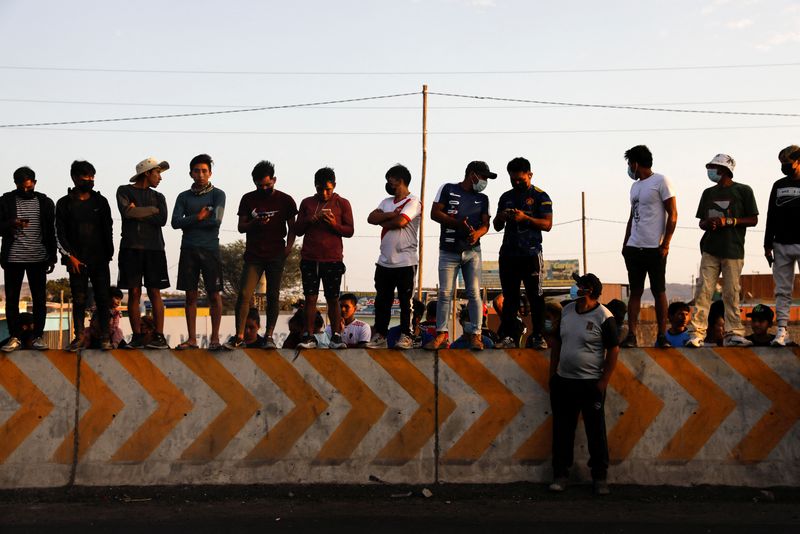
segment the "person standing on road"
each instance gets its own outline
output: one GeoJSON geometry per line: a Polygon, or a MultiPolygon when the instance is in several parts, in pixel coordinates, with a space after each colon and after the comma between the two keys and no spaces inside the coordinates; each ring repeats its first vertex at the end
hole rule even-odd
{"type": "Polygon", "coordinates": [[[351,238],[355,230],[350,202],[334,192],[336,185],[336,177],[333,168],[326,167],[318,170],[313,177],[316,194],[301,201],[295,228],[296,236],[305,236],[302,245],[300,266],[305,302],[305,330],[297,348],[308,349],[317,348],[318,343],[315,337],[319,288],[321,281],[327,305],[329,321],[333,328],[328,347],[332,349],[343,349],[348,347],[342,339],[339,298],[342,279],[346,269],[343,259],[343,245],[342,238],[351,238]]]}
{"type": "Polygon", "coordinates": [[[176,346],[177,350],[197,348],[196,322],[199,280],[201,273],[209,302],[212,331],[209,341],[208,349],[213,351],[221,348],[219,334],[222,310],[222,300],[221,293],[223,289],[222,270],[219,246],[219,232],[224,212],[226,197],[224,192],[211,183],[213,161],[209,155],[201,154],[194,157],[189,164],[190,176],[194,182],[190,189],[180,193],[176,199],[171,221],[172,228],[183,230],[178,271],[177,289],[185,292],[185,312],[187,324],[187,340],[176,346]]]}
{"type": "Polygon", "coordinates": [[[532,175],[530,161],[519,156],[508,163],[507,168],[512,188],[501,195],[493,224],[496,231],[505,230],[499,256],[499,274],[504,299],[499,336],[501,340],[496,348],[517,348],[521,336],[516,319],[520,304],[520,283],[524,284],[531,307],[532,333],[531,348],[546,349],[547,345],[542,335],[545,302],[542,287],[544,264],[542,253],[542,232],[549,232],[552,227],[552,202],[548,194],[531,183],[532,175]]]}
{"type": "Polygon", "coordinates": [[[631,208],[623,245],[622,253],[628,274],[630,293],[628,308],[629,332],[621,347],[636,347],[639,314],[645,279],[649,277],[650,285],[655,301],[657,320],[657,336],[655,346],[665,348],[671,346],[665,337],[668,305],[666,293],[665,271],[670,242],[677,224],[677,211],[676,198],[670,182],[664,175],[652,172],[653,156],[645,145],[636,145],[624,153],[628,164],[627,175],[634,181],[630,191],[631,208]]]}
{"type": "Polygon", "coordinates": [[[386,183],[385,189],[391,196],[383,200],[377,208],[370,213],[367,220],[369,224],[381,226],[380,254],[377,263],[374,277],[376,293],[375,302],[375,322],[368,348],[387,348],[392,305],[396,287],[400,308],[400,336],[393,347],[399,349],[410,349],[414,346],[411,317],[414,286],[419,260],[417,251],[419,228],[422,208],[419,199],[410,193],[408,187],[411,180],[411,174],[405,166],[398,164],[389,169],[385,175],[386,183]]]}
{"type": "Polygon", "coordinates": [[[28,167],[20,167],[12,173],[16,189],[4,194],[0,200],[0,233],[2,240],[0,251],[0,264],[4,271],[6,306],[6,314],[10,337],[0,350],[11,352],[22,347],[22,334],[31,338],[31,348],[44,351],[49,348],[43,339],[46,316],[46,275],[53,271],[56,260],[55,213],[53,201],[45,195],[34,190],[36,185],[35,172],[28,167]],[[32,300],[34,324],[33,333],[23,332],[19,320],[19,301],[22,283],[26,273],[32,300]]]}
{"type": "Polygon", "coordinates": [[[75,352],[81,347],[84,331],[84,323],[89,285],[91,281],[96,308],[97,321],[100,336],[98,340],[100,349],[107,350],[114,348],[109,331],[110,322],[111,286],[109,265],[114,255],[113,224],[110,207],[107,199],[94,189],[96,168],[88,161],[73,161],[70,172],[74,186],[66,195],[57,201],[55,214],[57,239],[62,258],[62,263],[66,265],[69,277],[73,308],[73,325],[74,337],[68,346],[68,351],[75,352]]]}
{"type": "Polygon", "coordinates": [[[772,268],[775,285],[775,295],[777,326],[776,334],[771,343],[774,346],[785,346],[792,343],[788,331],[788,324],[792,300],[795,266],[800,260],[800,192],[800,146],[790,145],[779,152],[779,159],[784,176],[773,184],[769,198],[764,245],[765,256],[772,268]]]}
{"type": "Polygon", "coordinates": [[[133,334],[129,347],[134,348],[170,349],[163,334],[164,324],[164,306],[160,291],[170,286],[162,228],[167,223],[168,215],[165,196],[155,190],[161,181],[161,173],[170,168],[167,161],[158,162],[155,158],[147,158],[136,165],[136,173],[130,180],[131,184],[119,186],[116,195],[117,203],[122,219],[122,235],[118,257],[119,273],[118,288],[128,289],[128,313],[133,334]],[[140,300],[143,280],[152,308],[155,330],[149,342],[144,343],[144,335],[141,329],[140,300]]]}
{"type": "Polygon", "coordinates": [[[552,462],[554,481],[549,487],[550,491],[562,492],[567,486],[569,469],[572,465],[575,433],[580,414],[583,418],[590,456],[588,465],[593,479],[595,494],[608,495],[607,474],[609,459],[604,410],[606,390],[616,365],[619,351],[616,323],[611,312],[597,301],[602,293],[602,283],[594,274],[589,273],[580,277],[573,273],[579,289],[579,298],[563,307],[559,331],[553,340],[550,363],[550,394],[553,422],[552,462]]]}
{"type": "Polygon", "coordinates": [[[494,179],[498,176],[490,170],[484,161],[472,161],[466,168],[464,178],[460,183],[443,184],[437,193],[431,209],[431,218],[441,225],[439,249],[439,284],[437,314],[437,333],[435,338],[424,345],[425,350],[436,350],[448,342],[448,324],[458,271],[462,272],[466,290],[470,320],[465,326],[470,337],[470,349],[482,350],[481,330],[482,304],[480,293],[482,266],[480,238],[488,232],[490,218],[488,197],[482,192],[488,184],[488,179],[494,179]]]}
{"type": "Polygon", "coordinates": [[[280,288],[286,259],[291,252],[295,238],[295,218],[298,212],[295,201],[287,194],[275,189],[277,178],[274,166],[271,162],[264,160],[255,165],[251,174],[256,189],[242,196],[238,211],[238,232],[246,234],[244,261],[235,313],[236,333],[223,345],[227,349],[232,350],[245,347],[244,332],[251,299],[262,274],[266,274],[267,290],[267,311],[264,349],[276,349],[273,333],[278,320],[280,288]]]}
{"type": "Polygon", "coordinates": [[[722,294],[725,310],[725,331],[723,341],[723,346],[749,346],[753,343],[744,337],[745,330],[740,317],[739,299],[740,289],[740,278],[744,262],[744,247],[746,228],[757,225],[758,211],[752,190],[749,186],[733,181],[734,159],[726,154],[717,154],[706,166],[708,178],[716,184],[705,190],[701,196],[696,216],[700,220],[699,225],[705,231],[700,243],[702,253],[698,278],[699,283],[695,295],[695,309],[688,329],[689,335],[684,346],[697,348],[703,346],[710,303],[720,274],[723,279],[722,294]]]}

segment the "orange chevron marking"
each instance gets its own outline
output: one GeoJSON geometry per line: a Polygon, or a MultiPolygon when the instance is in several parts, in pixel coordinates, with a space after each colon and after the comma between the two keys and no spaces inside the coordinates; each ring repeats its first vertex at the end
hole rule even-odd
{"type": "Polygon", "coordinates": [[[489,447],[495,438],[514,418],[524,404],[490,372],[484,367],[470,351],[449,349],[438,352],[439,357],[461,377],[465,382],[488,402],[489,406],[479,418],[443,456],[442,461],[449,464],[470,464],[478,460],[489,447]]]}
{"type": "Polygon", "coordinates": [[[697,408],[659,454],[659,460],[679,462],[687,462],[693,458],[736,406],[734,401],[696,366],[676,349],[644,349],[650,357],[679,383],[698,403],[697,408]]]}
{"type": "Polygon", "coordinates": [[[436,397],[434,385],[428,379],[417,367],[407,360],[401,351],[389,350],[368,350],[369,355],[386,370],[417,403],[419,407],[407,422],[380,451],[372,463],[386,465],[403,465],[413,459],[430,439],[443,421],[447,419],[456,407],[455,402],[443,392],[439,391],[439,424],[435,418],[435,409],[436,397]]]}
{"type": "Polygon", "coordinates": [[[181,459],[193,462],[202,462],[214,459],[229,443],[260,407],[260,403],[206,350],[194,349],[196,350],[174,351],[173,354],[202,379],[225,401],[226,407],[182,454],[181,459]]]}
{"type": "Polygon", "coordinates": [[[274,425],[247,456],[246,460],[271,464],[284,457],[326,408],[328,404],[313,387],[306,383],[298,371],[286,360],[275,351],[267,351],[246,349],[245,352],[293,402],[294,408],[274,425]]]}
{"type": "Polygon", "coordinates": [[[386,408],[385,403],[331,350],[306,350],[301,353],[317,371],[347,399],[351,407],[347,415],[320,450],[313,463],[327,465],[338,465],[346,461],[370,429],[382,416],[386,408]]]}
{"type": "Polygon", "coordinates": [[[21,406],[0,428],[0,463],[3,463],[50,413],[54,407],[47,396],[6,356],[0,358],[0,384],[14,399],[21,406]]]}
{"type": "Polygon", "coordinates": [[[157,408],[126,442],[118,449],[110,460],[114,462],[140,462],[145,461],[193,406],[192,402],[141,352],[128,350],[115,350],[110,353],[142,386],[158,404],[157,408]]]}
{"type": "Polygon", "coordinates": [[[733,368],[742,375],[772,402],[769,409],[731,452],[732,458],[742,463],[754,463],[765,459],[768,455],[800,418],[800,392],[785,381],[758,357],[755,353],[747,349],[719,348],[714,350],[733,368]]]}
{"type": "MultiPolygon", "coordinates": [[[[88,365],[85,361],[80,360],[80,394],[89,400],[91,406],[81,418],[78,424],[78,441],[77,460],[81,459],[95,442],[112,423],[116,415],[125,405],[88,365]]],[[[45,356],[77,387],[77,356],[73,353],[58,351],[48,351],[45,356]]],[[[54,454],[53,462],[68,464],[72,462],[75,454],[74,428],[66,437],[54,454]]]]}
{"type": "MultiPolygon", "coordinates": [[[[549,415],[518,449],[513,455],[514,459],[522,463],[537,464],[543,463],[551,456],[552,442],[552,415],[549,415]]],[[[549,364],[549,357],[541,352],[528,349],[507,349],[505,352],[529,375],[546,391],[549,391],[549,381],[550,377],[549,364]]]]}
{"type": "Polygon", "coordinates": [[[608,433],[608,445],[611,463],[616,464],[624,460],[635,446],[664,407],[664,402],[640,381],[622,361],[618,361],[609,383],[626,401],[629,406],[617,420],[614,426],[608,433]]]}

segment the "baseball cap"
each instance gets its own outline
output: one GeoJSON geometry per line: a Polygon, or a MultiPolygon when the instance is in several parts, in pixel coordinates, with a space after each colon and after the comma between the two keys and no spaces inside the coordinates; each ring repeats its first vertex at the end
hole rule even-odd
{"type": "Polygon", "coordinates": [[[735,160],[728,154],[718,154],[709,162],[705,165],[717,165],[722,166],[728,168],[732,175],[733,175],[735,164],[735,160]]]}
{"type": "Polygon", "coordinates": [[[158,162],[158,160],[154,158],[150,157],[140,162],[136,166],[136,174],[130,178],[130,182],[136,182],[140,175],[155,168],[159,168],[163,171],[170,168],[169,162],[165,161],[158,162]]]}
{"type": "Polygon", "coordinates": [[[486,162],[480,161],[473,161],[468,164],[466,170],[466,174],[473,172],[483,177],[493,179],[497,177],[497,174],[490,171],[489,167],[486,162]]]}
{"type": "Polygon", "coordinates": [[[751,312],[746,314],[747,317],[753,319],[761,319],[763,320],[772,321],[774,315],[773,311],[769,306],[762,304],[757,304],[752,310],[751,312]]]}
{"type": "Polygon", "coordinates": [[[575,281],[578,287],[589,291],[594,298],[596,298],[600,296],[602,292],[602,284],[598,277],[592,273],[588,273],[582,276],[580,276],[577,272],[573,272],[572,277],[575,281]]]}

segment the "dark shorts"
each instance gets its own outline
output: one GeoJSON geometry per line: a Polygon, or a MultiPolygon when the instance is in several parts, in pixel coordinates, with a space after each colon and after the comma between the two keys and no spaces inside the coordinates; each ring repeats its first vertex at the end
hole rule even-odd
{"type": "Polygon", "coordinates": [[[665,292],[665,280],[666,258],[662,258],[658,248],[646,248],[630,247],[626,246],[623,250],[623,255],[628,275],[629,286],[632,291],[642,291],[644,288],[645,278],[648,277],[650,282],[651,291],[655,293],[661,293],[665,292]]]}
{"type": "Polygon", "coordinates": [[[319,290],[320,280],[322,281],[323,289],[326,300],[335,299],[339,297],[342,278],[346,270],[346,268],[343,262],[318,262],[307,260],[301,260],[300,264],[300,268],[302,279],[303,293],[305,296],[312,295],[319,295],[319,290]]]}
{"type": "Polygon", "coordinates": [[[202,274],[204,286],[206,293],[213,293],[223,291],[222,273],[220,256],[218,250],[211,250],[199,248],[190,248],[181,250],[180,255],[176,289],[184,291],[194,291],[198,289],[200,276],[202,274]]]}
{"type": "Polygon", "coordinates": [[[163,289],[170,287],[166,256],[164,251],[155,250],[121,249],[118,255],[118,262],[119,270],[117,286],[121,289],[132,289],[141,287],[163,289]]]}

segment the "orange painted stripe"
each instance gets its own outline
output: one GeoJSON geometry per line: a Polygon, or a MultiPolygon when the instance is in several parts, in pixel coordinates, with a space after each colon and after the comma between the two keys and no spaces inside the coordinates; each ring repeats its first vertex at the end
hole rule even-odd
{"type": "Polygon", "coordinates": [[[739,348],[719,348],[714,350],[730,365],[772,402],[769,409],[750,430],[731,452],[733,458],[740,463],[754,463],[764,460],[775,447],[800,418],[800,392],[780,377],[751,350],[739,348]]]}
{"type": "Polygon", "coordinates": [[[697,407],[660,453],[659,459],[671,462],[687,462],[695,456],[735,407],[735,402],[718,386],[676,349],[661,349],[649,348],[644,351],[689,393],[698,403],[697,407]]]}
{"type": "Polygon", "coordinates": [[[247,349],[243,350],[254,362],[287,396],[294,404],[294,408],[272,427],[247,456],[247,461],[271,464],[285,457],[294,445],[325,410],[328,404],[313,387],[309,385],[292,365],[275,351],[247,349]]]}
{"type": "Polygon", "coordinates": [[[6,356],[0,356],[0,384],[20,406],[14,414],[0,426],[0,463],[4,463],[9,456],[16,450],[33,431],[51,412],[54,406],[44,393],[6,356]]]}
{"type": "Polygon", "coordinates": [[[212,460],[220,454],[241,429],[260,407],[258,400],[245,388],[207,351],[199,349],[195,350],[175,351],[172,353],[206,383],[226,404],[225,409],[214,419],[182,454],[181,459],[192,462],[204,462],[212,460]]]}
{"type": "Polygon", "coordinates": [[[389,465],[403,465],[416,457],[421,449],[431,438],[440,425],[456,408],[455,402],[443,392],[439,391],[439,411],[440,423],[435,420],[436,395],[434,386],[418,368],[405,358],[403,352],[392,350],[368,350],[367,351],[417,403],[419,407],[405,424],[382,449],[373,461],[374,464],[389,465]]]}
{"type": "Polygon", "coordinates": [[[369,431],[380,419],[386,408],[385,404],[332,350],[305,350],[301,353],[317,371],[347,399],[351,407],[347,415],[320,450],[313,463],[325,465],[338,465],[349,459],[353,451],[369,431]]]}
{"type": "Polygon", "coordinates": [[[471,464],[478,460],[490,446],[499,433],[512,421],[524,404],[476,359],[473,353],[467,350],[454,350],[450,349],[438,352],[441,360],[454,370],[466,383],[486,400],[489,406],[479,418],[443,456],[442,461],[449,464],[471,464]]]}
{"type": "Polygon", "coordinates": [[[157,408],[117,451],[110,459],[114,462],[141,462],[147,459],[165,438],[192,408],[192,403],[141,351],[115,350],[110,353],[141,385],[158,404],[157,408]]]}
{"type": "MultiPolygon", "coordinates": [[[[125,405],[88,365],[85,361],[81,360],[80,365],[80,394],[90,402],[90,407],[81,418],[78,424],[78,443],[77,460],[81,459],[95,442],[112,423],[116,415],[125,405]]],[[[76,364],[77,356],[73,353],[58,351],[47,351],[47,358],[77,387],[77,368],[76,364]]],[[[73,461],[74,451],[74,429],[66,437],[54,454],[53,461],[59,463],[68,464],[73,461]]]]}
{"type": "MultiPolygon", "coordinates": [[[[551,457],[552,441],[552,415],[548,415],[544,422],[532,433],[513,455],[513,459],[526,464],[541,464],[551,457]]],[[[529,375],[546,391],[549,392],[550,366],[549,356],[542,352],[526,349],[509,349],[504,351],[529,375]]],[[[550,414],[549,402],[545,413],[550,414]]]]}
{"type": "Polygon", "coordinates": [[[608,444],[611,464],[617,464],[626,459],[632,450],[664,407],[664,402],[642,383],[622,361],[619,359],[609,383],[626,401],[628,407],[617,420],[614,426],[608,433],[608,444]]]}

